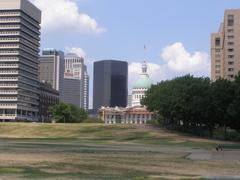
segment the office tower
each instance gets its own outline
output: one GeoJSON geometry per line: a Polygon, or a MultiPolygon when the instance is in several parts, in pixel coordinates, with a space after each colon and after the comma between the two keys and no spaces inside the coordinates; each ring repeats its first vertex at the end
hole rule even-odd
{"type": "Polygon", "coordinates": [[[38,99],[38,66],[40,33],[41,11],[28,1],[26,0],[1,0],[0,3],[0,121],[33,121],[38,120],[38,108],[39,104],[38,99]]]}
{"type": "Polygon", "coordinates": [[[104,61],[99,61],[94,63],[94,72],[93,93],[93,109],[98,109],[102,106],[108,107],[113,107],[117,106],[122,107],[126,107],[127,105],[128,87],[128,64],[127,62],[111,60],[102,60],[104,61]]]}
{"type": "Polygon", "coordinates": [[[240,9],[231,9],[225,11],[224,20],[224,22],[220,25],[219,32],[211,34],[211,76],[212,80],[215,80],[221,77],[226,79],[233,80],[235,76],[239,73],[240,69],[240,9]]]}
{"type": "MultiPolygon", "coordinates": [[[[89,92],[89,77],[87,73],[87,67],[88,66],[84,65],[84,59],[81,57],[80,57],[73,53],[70,53],[65,56],[65,75],[66,77],[70,77],[78,79],[81,81],[80,94],[80,107],[86,109],[84,110],[88,110],[89,92]]],[[[68,88],[68,86],[65,86],[65,88],[68,88]]]]}
{"type": "Polygon", "coordinates": [[[68,104],[72,104],[76,106],[81,107],[81,98],[80,100],[81,93],[80,88],[81,90],[81,80],[77,78],[74,78],[70,76],[66,76],[65,74],[64,81],[64,86],[65,84],[64,92],[64,97],[63,101],[68,104]]]}
{"type": "Polygon", "coordinates": [[[59,97],[61,102],[63,100],[64,80],[64,54],[62,51],[58,51],[54,49],[46,49],[42,51],[42,54],[39,59],[39,78],[41,82],[45,82],[51,84],[53,88],[59,91],[60,97],[59,97]]]}

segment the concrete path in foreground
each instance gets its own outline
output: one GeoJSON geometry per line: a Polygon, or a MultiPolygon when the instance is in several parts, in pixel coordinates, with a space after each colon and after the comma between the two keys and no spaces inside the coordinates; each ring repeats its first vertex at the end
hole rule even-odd
{"type": "Polygon", "coordinates": [[[215,160],[232,161],[239,161],[240,163],[240,151],[233,150],[225,151],[219,151],[213,150],[211,151],[206,151],[192,152],[187,158],[194,160],[215,160]]]}

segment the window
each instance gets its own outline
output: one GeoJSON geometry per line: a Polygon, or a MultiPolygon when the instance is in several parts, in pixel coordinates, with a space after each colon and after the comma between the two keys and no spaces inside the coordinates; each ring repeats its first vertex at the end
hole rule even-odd
{"type": "Polygon", "coordinates": [[[215,41],[215,46],[220,46],[220,38],[216,38],[215,41]]]}
{"type": "Polygon", "coordinates": [[[219,74],[220,72],[220,70],[216,70],[215,73],[219,74]]]}
{"type": "Polygon", "coordinates": [[[229,60],[230,59],[233,59],[234,57],[234,55],[228,55],[229,60]]]}
{"type": "Polygon", "coordinates": [[[215,57],[216,58],[220,58],[222,56],[220,54],[216,54],[215,57]]]}
{"type": "Polygon", "coordinates": [[[234,78],[234,75],[228,75],[229,78],[234,78]]]}
{"type": "Polygon", "coordinates": [[[215,60],[216,63],[220,63],[221,61],[218,59],[215,60]]]}
{"type": "Polygon", "coordinates": [[[221,50],[219,49],[215,49],[215,52],[221,52],[221,50]]]}
{"type": "Polygon", "coordinates": [[[234,45],[234,42],[228,42],[228,45],[234,45]]]}
{"type": "Polygon", "coordinates": [[[228,15],[228,26],[234,26],[234,15],[228,15]]]}
{"type": "Polygon", "coordinates": [[[220,68],[221,66],[220,65],[216,65],[215,68],[220,68]]]}
{"type": "Polygon", "coordinates": [[[234,36],[230,35],[232,36],[228,36],[228,39],[234,39],[234,36]]]}
{"type": "Polygon", "coordinates": [[[233,33],[234,31],[234,29],[228,29],[228,33],[233,33]]]}
{"type": "Polygon", "coordinates": [[[228,62],[229,65],[234,65],[234,62],[228,62]]]}
{"type": "Polygon", "coordinates": [[[228,68],[229,73],[230,72],[234,71],[234,68],[228,68]]]}
{"type": "Polygon", "coordinates": [[[228,52],[234,52],[234,49],[228,49],[228,52]]]}

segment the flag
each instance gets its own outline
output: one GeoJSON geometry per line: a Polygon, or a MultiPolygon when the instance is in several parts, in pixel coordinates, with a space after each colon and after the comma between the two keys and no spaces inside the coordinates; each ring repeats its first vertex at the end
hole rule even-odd
{"type": "Polygon", "coordinates": [[[146,52],[147,48],[146,45],[144,45],[144,49],[146,52]]]}

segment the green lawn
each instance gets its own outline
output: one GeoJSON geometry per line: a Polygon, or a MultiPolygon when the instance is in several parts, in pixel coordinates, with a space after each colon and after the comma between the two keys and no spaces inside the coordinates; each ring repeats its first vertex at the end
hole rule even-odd
{"type": "Polygon", "coordinates": [[[221,154],[219,155],[220,159],[189,159],[188,155],[194,153],[198,155],[216,153],[213,149],[218,144],[226,144],[226,142],[222,142],[205,139],[200,139],[168,132],[164,130],[153,128],[149,126],[123,125],[83,124],[30,124],[4,123],[0,125],[0,179],[105,179],[189,179],[203,179],[207,176],[227,176],[240,175],[240,161],[236,159],[232,160],[221,159],[221,154]]]}

